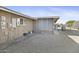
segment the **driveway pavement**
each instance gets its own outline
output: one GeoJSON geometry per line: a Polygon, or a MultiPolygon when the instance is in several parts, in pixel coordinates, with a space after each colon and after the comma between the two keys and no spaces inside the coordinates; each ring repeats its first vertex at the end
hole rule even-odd
{"type": "Polygon", "coordinates": [[[74,52],[79,52],[79,45],[70,38],[67,36],[68,35],[64,33],[66,32],[55,30],[53,31],[55,32],[47,33],[48,32],[44,33],[40,33],[32,34],[34,35],[30,37],[25,39],[25,40],[11,46],[1,51],[1,52],[10,53],[61,53],[74,52]]]}

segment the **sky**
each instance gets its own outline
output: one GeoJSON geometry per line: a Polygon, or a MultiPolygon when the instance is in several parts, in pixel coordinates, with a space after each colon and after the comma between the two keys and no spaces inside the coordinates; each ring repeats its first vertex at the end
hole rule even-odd
{"type": "Polygon", "coordinates": [[[38,17],[49,16],[59,16],[60,18],[57,22],[57,23],[61,23],[65,24],[68,20],[79,20],[79,6],[5,6],[8,8],[16,11],[24,14],[27,15],[34,17],[38,17]]]}

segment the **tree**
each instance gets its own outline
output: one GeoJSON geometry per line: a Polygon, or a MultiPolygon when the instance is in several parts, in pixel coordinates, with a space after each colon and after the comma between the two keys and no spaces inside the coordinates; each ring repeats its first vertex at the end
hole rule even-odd
{"type": "Polygon", "coordinates": [[[70,27],[70,30],[73,25],[75,21],[76,20],[70,20],[66,22],[67,26],[70,27]]]}

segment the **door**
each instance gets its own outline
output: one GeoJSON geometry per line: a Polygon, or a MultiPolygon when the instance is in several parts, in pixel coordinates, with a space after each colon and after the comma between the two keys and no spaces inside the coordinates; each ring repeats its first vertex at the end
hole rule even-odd
{"type": "Polygon", "coordinates": [[[5,23],[6,17],[4,16],[0,16],[0,29],[5,29],[6,25],[6,21],[5,23]]]}
{"type": "Polygon", "coordinates": [[[17,23],[16,18],[12,18],[12,27],[15,28],[16,28],[17,23]]]}

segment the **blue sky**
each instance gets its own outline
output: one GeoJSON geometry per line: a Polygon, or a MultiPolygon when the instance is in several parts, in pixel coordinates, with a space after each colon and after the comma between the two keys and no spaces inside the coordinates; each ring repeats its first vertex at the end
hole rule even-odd
{"type": "Polygon", "coordinates": [[[79,20],[79,6],[5,6],[8,8],[22,13],[33,17],[37,17],[48,16],[59,16],[60,18],[57,23],[64,23],[69,20],[79,20]]]}

